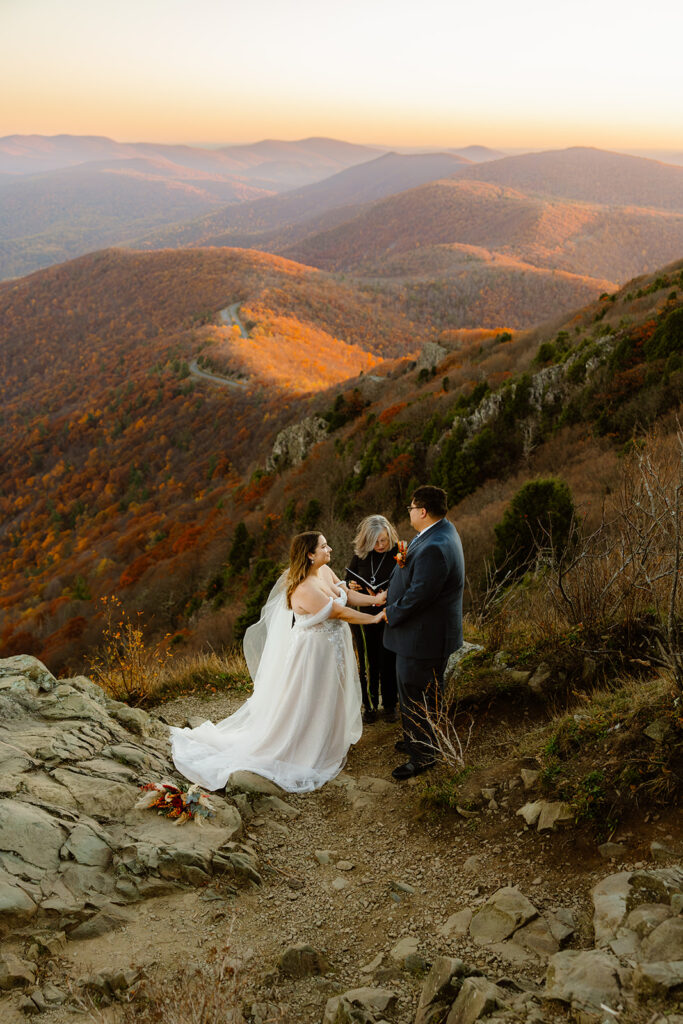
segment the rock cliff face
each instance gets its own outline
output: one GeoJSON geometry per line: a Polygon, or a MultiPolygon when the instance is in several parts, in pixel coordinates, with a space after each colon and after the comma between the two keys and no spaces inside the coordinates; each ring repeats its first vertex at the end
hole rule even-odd
{"type": "Polygon", "coordinates": [[[304,460],[311,448],[327,435],[327,422],[320,417],[314,416],[305,419],[280,431],[276,436],[271,454],[266,463],[266,472],[271,473],[290,467],[298,465],[304,460]]]}
{"type": "MultiPolygon", "coordinates": [[[[563,362],[547,366],[530,375],[524,383],[528,388],[527,400],[528,414],[524,417],[529,427],[530,436],[534,434],[537,421],[545,409],[565,404],[572,394],[583,386],[584,376],[575,373],[580,364],[584,366],[586,380],[600,367],[601,360],[594,356],[583,363],[581,353],[577,351],[563,362]]],[[[461,425],[465,428],[466,437],[470,438],[492,423],[501,410],[507,397],[515,398],[520,385],[514,382],[509,385],[509,391],[500,389],[486,395],[472,412],[463,417],[456,417],[448,430],[439,441],[439,445],[461,425]]],[[[599,340],[603,356],[608,355],[614,347],[618,339],[617,335],[610,335],[599,340]]]]}
{"type": "Polygon", "coordinates": [[[141,783],[179,778],[169,759],[168,727],[146,713],[108,698],[100,688],[84,677],[57,681],[37,659],[21,656],[0,660],[0,933],[24,921],[58,927],[74,937],[98,934],[125,918],[124,905],[170,890],[183,883],[200,884],[216,873],[247,874],[257,869],[253,851],[236,843],[243,827],[237,807],[218,796],[211,797],[216,813],[201,829],[194,822],[177,829],[171,820],[135,807],[141,783]]]}
{"type": "Polygon", "coordinates": [[[424,369],[431,370],[435,370],[437,366],[448,354],[448,350],[442,346],[434,342],[427,342],[422,348],[419,354],[414,368],[418,370],[424,369]]]}

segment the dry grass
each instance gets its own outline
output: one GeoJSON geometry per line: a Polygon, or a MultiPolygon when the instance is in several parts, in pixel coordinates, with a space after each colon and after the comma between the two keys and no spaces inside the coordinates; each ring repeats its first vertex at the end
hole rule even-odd
{"type": "Polygon", "coordinates": [[[166,669],[154,696],[158,699],[170,699],[191,693],[206,692],[211,694],[221,690],[233,690],[237,692],[247,692],[251,686],[251,681],[244,656],[240,647],[234,647],[223,652],[210,651],[176,656],[167,664],[166,669]]]}
{"type": "MultiPolygon", "coordinates": [[[[184,970],[171,977],[159,976],[144,982],[140,987],[134,1002],[125,1007],[122,1024],[245,1024],[248,1019],[249,989],[249,976],[241,961],[229,955],[228,949],[214,961],[195,971],[184,970]]],[[[274,1023],[283,1021],[281,1009],[275,1005],[260,1004],[262,1020],[274,1023]]]]}
{"type": "Polygon", "coordinates": [[[148,705],[153,702],[199,692],[215,693],[219,690],[247,691],[252,684],[241,648],[236,647],[219,653],[213,650],[180,654],[173,654],[167,636],[161,645],[147,644],[142,626],[130,619],[116,598],[108,598],[106,602],[106,623],[101,643],[90,660],[89,671],[94,681],[112,698],[136,705],[148,705]]]}
{"type": "Polygon", "coordinates": [[[517,753],[522,757],[535,757],[542,754],[549,741],[569,718],[576,720],[575,716],[585,722],[594,721],[607,715],[639,715],[642,711],[652,707],[658,707],[667,701],[671,692],[671,680],[663,673],[646,681],[625,675],[614,686],[598,688],[589,694],[574,692],[569,701],[556,706],[550,717],[541,724],[529,728],[518,738],[517,753]]]}

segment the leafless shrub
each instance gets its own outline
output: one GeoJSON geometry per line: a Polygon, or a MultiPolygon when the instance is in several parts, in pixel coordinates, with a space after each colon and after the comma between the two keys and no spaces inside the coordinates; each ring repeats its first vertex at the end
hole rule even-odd
{"type": "Polygon", "coordinates": [[[653,614],[659,629],[658,644],[660,659],[671,673],[678,688],[683,690],[683,654],[680,649],[682,588],[680,579],[683,557],[683,431],[679,425],[674,440],[652,433],[625,460],[619,487],[603,506],[600,522],[594,530],[577,529],[578,541],[566,555],[555,560],[555,569],[546,575],[550,596],[557,606],[563,607],[571,623],[600,628],[619,618],[627,623],[642,615],[653,614]]]}
{"type": "Polygon", "coordinates": [[[499,650],[503,647],[511,625],[512,607],[518,597],[515,588],[511,586],[513,579],[513,553],[510,552],[501,566],[496,566],[492,560],[484,560],[484,583],[476,593],[467,583],[470,591],[470,620],[475,629],[485,635],[487,646],[493,650],[499,650]]]}
{"type": "MultiPolygon", "coordinates": [[[[193,971],[185,970],[171,977],[164,975],[145,981],[139,990],[135,1003],[126,1007],[123,1018],[124,1024],[246,1024],[244,1009],[248,991],[248,976],[243,965],[238,959],[231,958],[227,949],[222,958],[193,971]]],[[[274,1023],[283,1019],[274,1006],[268,1019],[274,1023]]]]}
{"type": "MultiPolygon", "coordinates": [[[[470,715],[466,738],[461,737],[457,724],[458,714],[457,703],[451,703],[437,689],[435,698],[431,701],[426,698],[420,703],[418,715],[411,715],[409,711],[406,716],[409,722],[415,723],[419,728],[421,724],[419,719],[426,723],[433,735],[433,744],[428,748],[424,743],[426,755],[434,756],[436,760],[453,769],[461,769],[466,765],[465,757],[471,741],[474,719],[470,715]]],[[[416,745],[420,745],[419,740],[416,745]]]]}

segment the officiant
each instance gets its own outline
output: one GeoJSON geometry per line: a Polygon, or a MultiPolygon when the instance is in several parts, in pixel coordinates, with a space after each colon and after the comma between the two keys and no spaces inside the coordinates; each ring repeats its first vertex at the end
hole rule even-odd
{"type": "MultiPolygon", "coordinates": [[[[397,722],[397,689],[395,663],[395,654],[384,647],[383,640],[384,624],[352,626],[358,657],[365,723],[377,721],[381,694],[381,712],[385,720],[391,722],[397,722]]],[[[354,541],[354,554],[345,572],[345,579],[349,588],[367,594],[374,594],[386,589],[396,564],[394,558],[398,549],[398,536],[393,525],[383,515],[371,515],[361,520],[354,541]]],[[[366,609],[370,614],[381,609],[373,606],[366,609]]]]}

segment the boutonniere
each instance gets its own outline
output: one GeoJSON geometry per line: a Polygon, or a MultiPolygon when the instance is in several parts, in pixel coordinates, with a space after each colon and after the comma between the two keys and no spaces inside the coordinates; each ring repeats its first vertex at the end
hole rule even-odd
{"type": "Polygon", "coordinates": [[[394,558],[399,568],[403,568],[405,565],[408,546],[407,542],[403,540],[398,540],[398,550],[394,558]]]}

